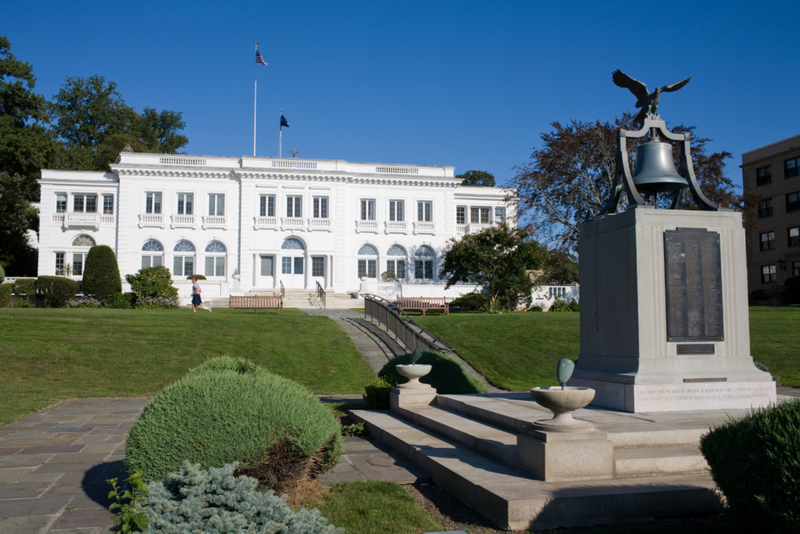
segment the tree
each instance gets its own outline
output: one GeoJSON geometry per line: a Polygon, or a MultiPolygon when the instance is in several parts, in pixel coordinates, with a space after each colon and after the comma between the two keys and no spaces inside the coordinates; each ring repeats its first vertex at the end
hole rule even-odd
{"type": "Polygon", "coordinates": [[[463,174],[455,176],[458,178],[463,178],[461,185],[470,186],[491,187],[495,187],[495,179],[493,175],[487,172],[471,170],[463,174]]]}
{"type": "Polygon", "coordinates": [[[527,274],[527,270],[541,268],[546,252],[542,246],[529,238],[528,232],[503,224],[487,228],[480,232],[467,234],[459,240],[455,238],[451,239],[444,256],[440,277],[447,279],[446,289],[459,282],[479,284],[488,297],[490,311],[496,310],[502,298],[515,296],[520,293],[529,294],[534,283],[527,274]]]}
{"type": "MultiPolygon", "coordinates": [[[[543,147],[532,152],[531,162],[517,169],[517,173],[510,185],[515,188],[518,202],[518,216],[530,215],[538,231],[558,242],[566,250],[576,250],[579,237],[579,224],[597,215],[606,202],[616,171],[615,155],[618,129],[634,130],[633,114],[625,113],[613,123],[584,123],[573,121],[565,127],[558,122],[552,123],[553,131],[541,134],[543,147]]],[[[706,147],[710,139],[692,135],[691,147],[695,171],[701,190],[714,202],[726,207],[741,209],[741,199],[736,193],[733,182],[724,174],[725,160],[733,156],[725,151],[707,154],[706,147]]],[[[679,125],[671,130],[677,133],[694,133],[695,127],[679,125]]],[[[632,170],[636,144],[628,143],[628,160],[632,170]]],[[[653,201],[662,206],[669,200],[659,195],[653,201]]],[[[687,198],[683,207],[692,208],[691,198],[687,198]]],[[[677,168],[678,146],[673,147],[677,168]]]]}
{"type": "Polygon", "coordinates": [[[578,264],[574,257],[568,252],[557,249],[552,249],[548,254],[543,266],[543,275],[535,281],[540,283],[561,284],[568,284],[577,283],[579,279],[579,271],[578,264]]]}
{"type": "Polygon", "coordinates": [[[138,120],[136,132],[140,141],[146,145],[151,152],[158,153],[174,153],[188,143],[188,138],[178,133],[185,127],[181,113],[164,110],[160,112],[152,108],[145,108],[138,120]]]}
{"type": "Polygon", "coordinates": [[[38,221],[38,213],[26,198],[27,180],[18,174],[10,175],[5,172],[0,172],[0,263],[7,266],[7,275],[12,276],[29,276],[37,274],[37,252],[30,244],[28,240],[28,231],[33,227],[33,222],[38,221]]]}
{"type": "Polygon", "coordinates": [[[105,245],[91,247],[87,256],[83,277],[83,286],[86,294],[95,296],[99,300],[111,303],[115,293],[121,292],[121,280],[118,266],[114,252],[111,248],[105,245]]]}

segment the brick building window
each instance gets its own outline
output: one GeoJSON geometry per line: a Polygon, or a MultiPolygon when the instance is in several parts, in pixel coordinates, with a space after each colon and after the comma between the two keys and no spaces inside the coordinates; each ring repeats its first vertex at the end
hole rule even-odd
{"type": "Polygon", "coordinates": [[[800,173],[800,156],[795,158],[789,159],[784,161],[785,178],[788,178],[796,176],[800,173]]]}
{"type": "Polygon", "coordinates": [[[793,211],[800,210],[800,192],[793,192],[795,193],[790,193],[786,195],[786,211],[789,212],[793,211]]]}
{"type": "Polygon", "coordinates": [[[794,227],[788,229],[788,246],[800,246],[800,227],[794,227]]]}
{"type": "Polygon", "coordinates": [[[762,267],[762,271],[761,280],[763,284],[772,283],[776,283],[776,265],[766,265],[762,267]]]}
{"type": "Polygon", "coordinates": [[[761,167],[756,170],[757,180],[757,186],[765,185],[771,183],[771,169],[770,165],[765,167],[761,167]]]}
{"type": "Polygon", "coordinates": [[[773,205],[771,197],[770,199],[766,199],[760,202],[758,209],[758,217],[761,218],[769,217],[773,215],[773,205]]]}
{"type": "Polygon", "coordinates": [[[774,232],[766,232],[760,234],[760,250],[769,250],[774,249],[775,236],[774,232]]]}

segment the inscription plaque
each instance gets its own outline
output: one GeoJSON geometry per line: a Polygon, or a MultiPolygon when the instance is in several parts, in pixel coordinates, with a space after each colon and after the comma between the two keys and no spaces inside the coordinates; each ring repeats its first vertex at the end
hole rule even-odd
{"type": "Polygon", "coordinates": [[[723,323],[720,234],[703,229],[687,228],[678,228],[664,232],[665,252],[667,327],[667,341],[674,342],[705,341],[724,341],[723,323]]]}
{"type": "Polygon", "coordinates": [[[690,355],[715,354],[715,346],[712,344],[681,344],[677,346],[677,355],[690,355]]]}

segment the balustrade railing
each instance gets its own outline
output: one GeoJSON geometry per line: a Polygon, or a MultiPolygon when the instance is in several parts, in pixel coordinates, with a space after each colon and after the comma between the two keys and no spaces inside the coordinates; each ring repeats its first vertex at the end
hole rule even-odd
{"type": "Polygon", "coordinates": [[[362,294],[365,305],[365,318],[370,318],[382,325],[398,339],[410,351],[416,349],[456,354],[454,348],[425,330],[417,324],[404,312],[398,309],[389,301],[379,296],[371,294],[362,294]]]}
{"type": "Polygon", "coordinates": [[[163,227],[164,223],[164,216],[161,214],[152,214],[144,213],[139,215],[140,222],[139,223],[140,226],[159,226],[163,227]]]}
{"type": "Polygon", "coordinates": [[[196,220],[194,215],[172,215],[172,227],[195,227],[195,220],[196,220]]]}
{"type": "Polygon", "coordinates": [[[408,229],[408,222],[404,221],[386,221],[386,233],[407,233],[408,229]]]}
{"type": "Polygon", "coordinates": [[[331,219],[327,218],[312,218],[308,220],[310,230],[332,230],[332,223],[331,219]]]}
{"type": "Polygon", "coordinates": [[[322,309],[326,309],[326,293],[319,282],[320,281],[316,281],[317,293],[318,302],[319,302],[322,309]]]}
{"type": "Polygon", "coordinates": [[[213,215],[203,216],[203,227],[224,227],[226,224],[226,216],[213,215]]]}
{"type": "Polygon", "coordinates": [[[278,217],[262,217],[258,216],[260,217],[255,217],[255,229],[262,228],[278,228],[278,217]]]}
{"type": "Polygon", "coordinates": [[[300,217],[284,217],[282,220],[282,225],[284,228],[288,228],[305,229],[305,219],[300,217]]]}
{"type": "Polygon", "coordinates": [[[436,224],[433,222],[423,222],[419,221],[414,223],[415,225],[415,233],[419,234],[422,233],[427,233],[431,234],[435,233],[436,229],[436,224]]]}
{"type": "Polygon", "coordinates": [[[281,279],[280,284],[280,293],[282,298],[285,298],[285,287],[283,282],[281,279]]]}
{"type": "Polygon", "coordinates": [[[378,222],[375,220],[356,220],[356,230],[359,232],[367,231],[368,232],[378,232],[378,222]]]}

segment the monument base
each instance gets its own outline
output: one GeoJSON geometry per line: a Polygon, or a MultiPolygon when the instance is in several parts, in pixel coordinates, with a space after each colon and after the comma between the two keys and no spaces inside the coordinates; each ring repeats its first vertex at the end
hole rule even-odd
{"type": "Polygon", "coordinates": [[[618,410],[632,413],[651,412],[701,411],[756,408],[769,406],[776,403],[776,384],[772,382],[715,382],[663,384],[630,384],[594,379],[572,378],[569,385],[594,388],[596,392],[592,406],[618,410]]]}
{"type": "Polygon", "coordinates": [[[390,410],[396,412],[401,408],[408,406],[429,405],[435,401],[437,394],[437,390],[428,384],[420,383],[417,387],[404,388],[404,384],[400,386],[393,387],[390,393],[390,410]]]}
{"type": "Polygon", "coordinates": [[[613,477],[613,445],[607,436],[607,432],[591,428],[585,431],[569,432],[549,432],[538,430],[535,426],[522,428],[522,434],[517,435],[517,461],[522,469],[545,481],[572,481],[609,479],[613,477]]]}

